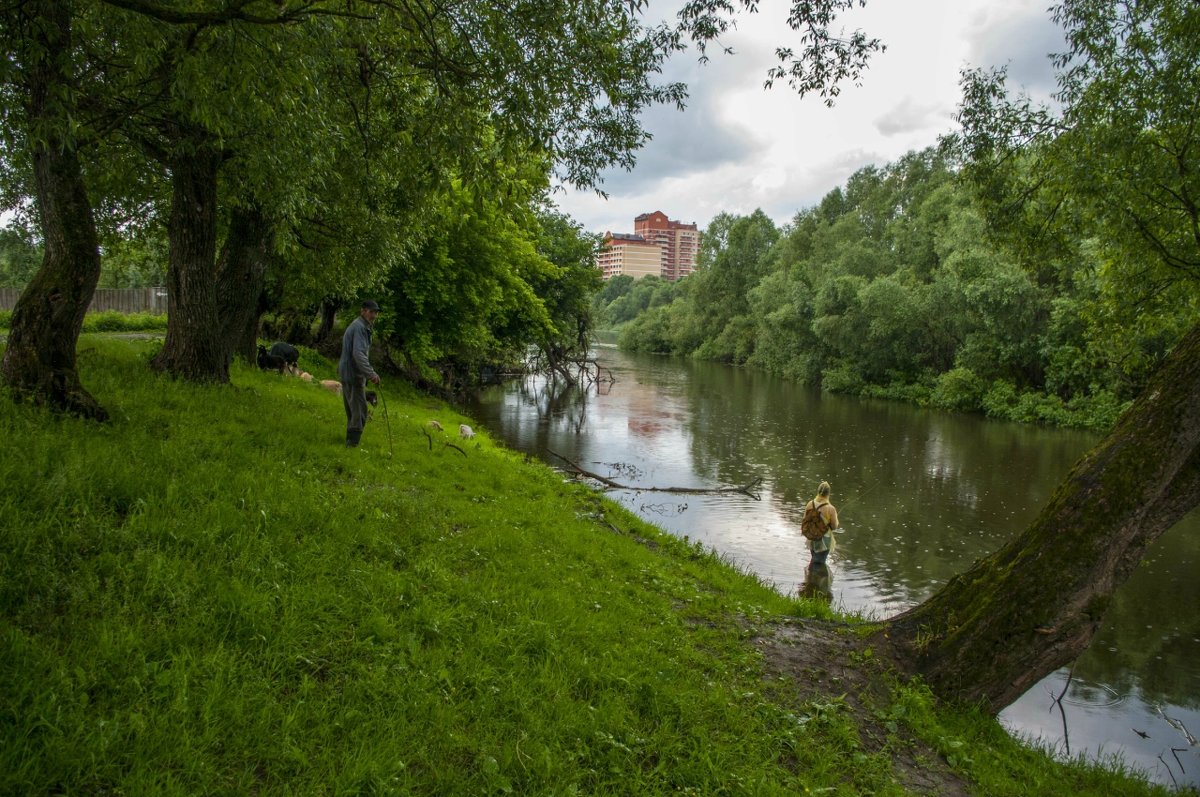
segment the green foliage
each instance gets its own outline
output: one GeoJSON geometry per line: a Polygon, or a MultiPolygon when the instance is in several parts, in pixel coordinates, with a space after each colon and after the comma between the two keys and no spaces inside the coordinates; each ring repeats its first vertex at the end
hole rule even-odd
{"type": "Polygon", "coordinates": [[[116,311],[105,311],[96,313],[89,313],[84,316],[83,331],[88,332],[129,332],[165,330],[167,325],[167,315],[153,314],[148,312],[127,314],[116,311]]]}
{"type": "MultiPolygon", "coordinates": [[[[146,312],[127,314],[116,311],[95,312],[84,315],[83,332],[128,332],[165,331],[167,324],[167,317],[146,312]]],[[[11,328],[12,311],[0,311],[0,329],[7,329],[11,328]]]]}
{"type": "Polygon", "coordinates": [[[1054,296],[1055,328],[1048,348],[1050,386],[1062,397],[1095,387],[1129,399],[1188,327],[1200,321],[1200,253],[1195,234],[1200,214],[1193,199],[1200,187],[1191,159],[1200,141],[1195,122],[1200,84],[1200,11],[1188,0],[1147,3],[1071,0],[1056,7],[1055,18],[1063,28],[1070,49],[1056,60],[1060,90],[1055,108],[1037,107],[1026,97],[1009,98],[1004,70],[964,74],[963,134],[956,142],[967,161],[966,174],[979,196],[991,230],[1040,281],[1069,279],[1077,293],[1066,302],[1054,296]],[[1060,337],[1072,319],[1062,311],[1075,314],[1084,325],[1070,343],[1060,337]]]}
{"type": "Polygon", "coordinates": [[[866,380],[854,368],[849,362],[844,362],[827,368],[822,371],[821,380],[822,388],[830,392],[856,395],[861,393],[867,385],[866,380]]]}
{"type": "Polygon", "coordinates": [[[602,284],[601,276],[593,263],[600,241],[599,236],[586,233],[567,216],[552,209],[543,209],[538,215],[538,228],[536,234],[536,248],[538,253],[558,269],[530,274],[531,287],[546,307],[551,321],[546,333],[537,343],[543,351],[562,355],[587,349],[593,326],[592,299],[602,284]]]}
{"type": "Polygon", "coordinates": [[[939,408],[957,411],[976,411],[982,408],[982,403],[987,383],[968,368],[957,367],[940,375],[937,379],[936,386],[930,398],[931,404],[939,408]]]}
{"type": "Polygon", "coordinates": [[[160,225],[135,233],[128,230],[125,235],[112,234],[102,247],[101,274],[97,288],[112,289],[153,287],[165,285],[168,257],[168,245],[164,229],[160,225]]]}
{"type": "Polygon", "coordinates": [[[11,222],[0,231],[0,288],[23,288],[35,274],[42,262],[42,248],[35,241],[31,232],[23,226],[15,222],[11,222]]]}
{"type": "Polygon", "coordinates": [[[585,311],[592,271],[584,275],[579,265],[580,247],[566,268],[555,265],[538,251],[540,228],[533,218],[512,218],[493,203],[475,200],[468,191],[462,190],[448,197],[418,251],[390,273],[381,302],[385,311],[377,330],[382,342],[402,355],[405,362],[422,377],[449,388],[471,380],[482,364],[520,362],[529,343],[550,341],[560,336],[575,338],[579,328],[567,329],[585,311]],[[577,285],[563,279],[566,274],[578,279],[577,285]]]}
{"type": "Polygon", "coordinates": [[[620,275],[608,281],[593,299],[599,326],[610,329],[618,328],[650,308],[662,307],[673,302],[679,293],[681,283],[668,282],[655,275],[649,275],[635,281],[630,275],[620,275]]]}
{"type": "Polygon", "coordinates": [[[608,307],[617,299],[625,295],[631,291],[635,284],[634,277],[623,274],[614,277],[604,282],[601,288],[594,296],[594,304],[598,309],[608,307]]]}
{"type": "Polygon", "coordinates": [[[618,338],[618,345],[624,350],[667,354],[675,352],[671,330],[671,313],[668,307],[656,307],[639,315],[636,320],[623,328],[618,338]]]}
{"type": "Polygon", "coordinates": [[[705,330],[705,339],[694,351],[698,358],[744,363],[754,351],[754,323],[749,317],[751,291],[771,268],[770,251],[780,234],[772,221],[760,209],[748,217],[735,218],[723,213],[714,218],[702,236],[696,271],[691,277],[689,311],[698,317],[698,325],[705,330]]]}
{"type": "Polygon", "coordinates": [[[901,401],[920,406],[930,405],[933,388],[922,382],[911,382],[900,376],[896,376],[891,383],[884,385],[872,384],[860,387],[858,393],[867,397],[901,401]]]}

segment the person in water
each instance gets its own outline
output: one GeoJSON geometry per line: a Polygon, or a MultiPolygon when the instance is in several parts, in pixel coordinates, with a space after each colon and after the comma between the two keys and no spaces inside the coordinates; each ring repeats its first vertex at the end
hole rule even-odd
{"type": "Polygon", "coordinates": [[[822,481],[818,488],[817,495],[805,507],[807,512],[810,506],[815,508],[824,522],[826,529],[825,535],[815,540],[807,540],[811,554],[811,566],[825,566],[828,557],[834,546],[832,531],[839,527],[838,515],[836,508],[830,501],[831,485],[826,481],[822,481]]]}

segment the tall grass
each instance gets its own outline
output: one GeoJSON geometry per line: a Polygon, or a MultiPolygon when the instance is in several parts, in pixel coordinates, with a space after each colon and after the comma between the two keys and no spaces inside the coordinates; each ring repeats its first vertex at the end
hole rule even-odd
{"type": "MultiPolygon", "coordinates": [[[[154,343],[89,336],[81,341],[79,364],[84,383],[113,416],[106,426],[50,416],[26,405],[0,401],[0,794],[695,794],[902,794],[885,751],[866,753],[849,715],[829,710],[800,718],[763,679],[760,656],[746,638],[756,625],[799,607],[708,552],[651,528],[592,492],[493,444],[483,433],[468,443],[428,429],[430,418],[451,430],[463,419],[433,400],[385,381],[389,421],[378,408],[359,449],[345,449],[341,400],[311,384],[235,365],[232,387],[198,387],[155,375],[146,367],[154,343]]],[[[1052,786],[1101,795],[1115,782],[1129,794],[1149,791],[1137,782],[1098,773],[1104,789],[1036,753],[1030,765],[1052,786]]],[[[922,734],[946,734],[927,696],[904,694],[922,734]]],[[[972,732],[1010,751],[986,721],[972,732]]],[[[1000,752],[997,783],[1017,753],[1000,752]]]]}
{"type": "MultiPolygon", "coordinates": [[[[84,317],[83,332],[129,332],[165,330],[167,325],[167,315],[147,312],[127,313],[112,310],[99,312],[89,312],[84,317]]],[[[0,329],[11,329],[13,310],[0,310],[0,329]]]]}

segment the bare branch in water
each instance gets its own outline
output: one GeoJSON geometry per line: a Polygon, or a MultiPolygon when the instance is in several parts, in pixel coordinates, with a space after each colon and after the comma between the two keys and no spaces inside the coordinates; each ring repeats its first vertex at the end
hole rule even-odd
{"type": "Polygon", "coordinates": [[[734,493],[746,495],[756,500],[761,500],[759,495],[756,491],[763,481],[760,477],[745,485],[736,487],[715,488],[709,487],[671,487],[633,486],[621,484],[603,476],[587,470],[565,457],[553,451],[546,449],[548,453],[565,462],[578,474],[599,482],[610,488],[628,490],[685,494],[730,494],[734,493]]]}

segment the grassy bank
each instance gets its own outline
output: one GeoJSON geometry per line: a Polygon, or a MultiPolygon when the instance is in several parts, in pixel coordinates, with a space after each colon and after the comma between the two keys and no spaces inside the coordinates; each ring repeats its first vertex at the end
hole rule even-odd
{"type": "MultiPolygon", "coordinates": [[[[655,529],[543,466],[496,446],[482,433],[469,442],[429,429],[432,418],[451,431],[464,419],[432,400],[385,381],[388,421],[379,407],[359,449],[344,448],[341,400],[311,384],[235,366],[232,387],[198,387],[155,376],[145,367],[155,342],[84,335],[80,345],[80,375],[114,420],[100,427],[0,401],[0,536],[0,794],[901,794],[913,789],[893,764],[899,754],[923,756],[944,787],[983,794],[1148,794],[1162,791],[1111,772],[1058,763],[1014,743],[989,719],[940,707],[917,685],[882,682],[872,709],[887,738],[869,740],[834,682],[821,699],[798,702],[788,678],[767,673],[754,636],[769,633],[777,618],[819,615],[825,607],[786,599],[706,552],[655,529]]],[[[308,355],[301,364],[323,379],[333,367],[308,355]]]]}

